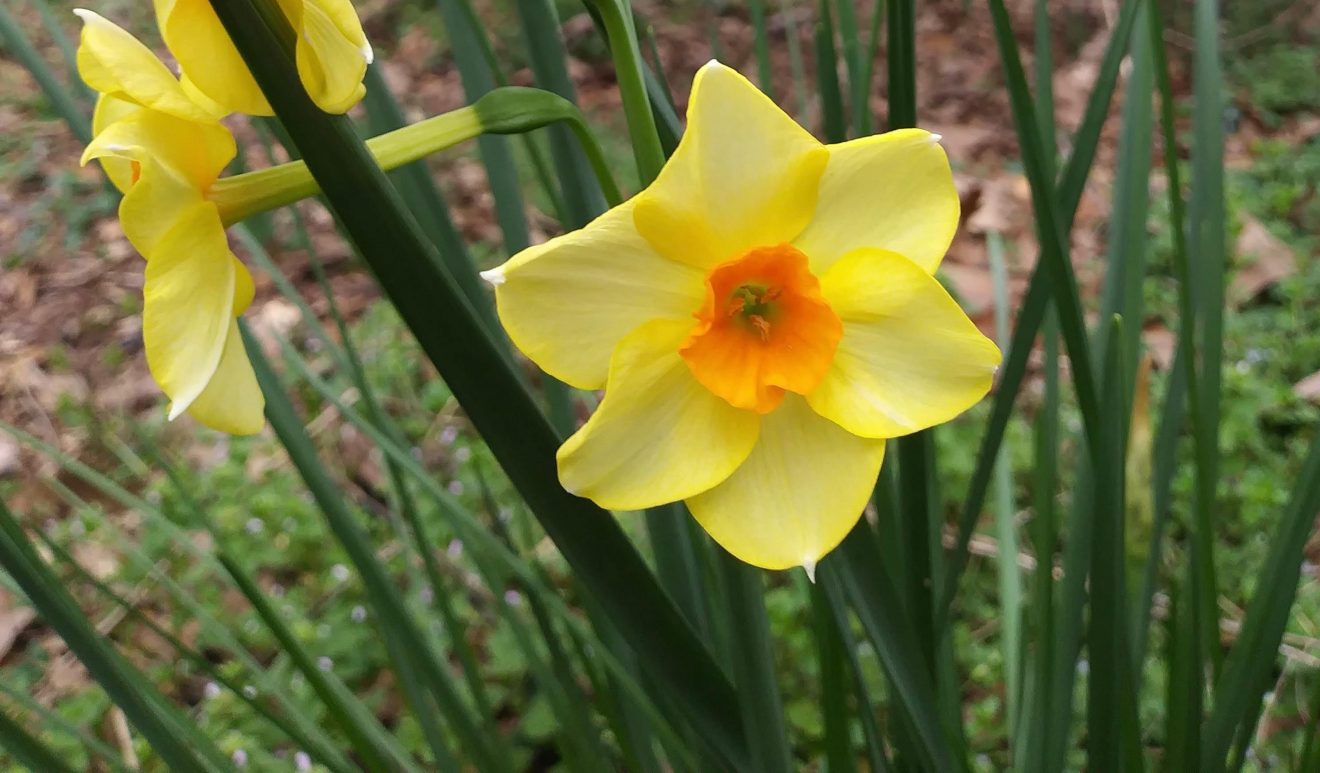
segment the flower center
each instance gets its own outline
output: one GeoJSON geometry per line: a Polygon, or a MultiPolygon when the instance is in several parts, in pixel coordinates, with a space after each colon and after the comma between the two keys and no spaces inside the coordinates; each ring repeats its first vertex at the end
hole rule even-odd
{"type": "Polygon", "coordinates": [[[809,271],[807,256],[789,244],[752,249],[741,257],[715,267],[708,276],[706,300],[695,315],[697,323],[679,350],[698,382],[734,406],[767,414],[780,404],[786,391],[807,395],[821,382],[831,364],[842,332],[840,320],[821,295],[818,279],[809,271]]]}

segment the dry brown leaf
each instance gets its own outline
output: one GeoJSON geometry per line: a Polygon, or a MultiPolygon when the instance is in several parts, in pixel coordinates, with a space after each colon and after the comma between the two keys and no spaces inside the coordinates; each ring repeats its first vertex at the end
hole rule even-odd
{"type": "Polygon", "coordinates": [[[1293,387],[1294,394],[1301,398],[1315,402],[1320,402],[1320,370],[1297,382],[1293,387]]]}
{"type": "Polygon", "coordinates": [[[0,661],[6,656],[21,632],[36,618],[35,611],[30,607],[25,606],[7,610],[0,610],[0,661]]]}
{"type": "Polygon", "coordinates": [[[1296,271],[1296,260],[1292,249],[1276,237],[1256,219],[1246,216],[1235,246],[1235,252],[1239,259],[1247,263],[1234,273],[1228,292],[1229,301],[1235,308],[1248,302],[1265,290],[1296,271]]]}

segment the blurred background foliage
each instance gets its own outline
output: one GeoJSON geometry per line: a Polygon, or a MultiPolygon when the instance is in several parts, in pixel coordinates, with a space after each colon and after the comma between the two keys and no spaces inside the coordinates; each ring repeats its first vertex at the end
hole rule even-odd
{"type": "MultiPolygon", "coordinates": [[[[318,726],[328,710],[267,624],[212,558],[215,545],[228,546],[320,669],[342,681],[411,755],[426,748],[425,730],[406,706],[360,581],[275,437],[223,438],[182,420],[168,425],[140,354],[138,259],[117,229],[114,197],[95,170],[76,167],[80,144],[9,42],[0,60],[0,422],[0,497],[46,545],[64,581],[101,635],[113,641],[234,764],[259,770],[318,769],[305,752],[243,699],[278,693],[318,726]],[[132,602],[127,610],[96,589],[99,582],[132,602]]],[[[364,408],[359,387],[341,365],[345,332],[362,356],[362,375],[412,455],[450,496],[570,602],[569,617],[587,618],[570,572],[518,498],[448,391],[317,202],[307,202],[251,221],[235,246],[258,274],[258,301],[247,317],[268,356],[279,362],[312,437],[395,582],[464,678],[466,699],[484,703],[518,770],[578,769],[565,745],[564,709],[575,704],[544,678],[557,660],[543,625],[577,645],[565,617],[544,620],[519,580],[497,584],[434,497],[418,497],[417,513],[446,588],[437,593],[402,523],[387,461],[374,441],[336,403],[364,408]]],[[[1220,631],[1226,645],[1235,637],[1320,414],[1320,14],[1311,2],[1226,3],[1219,20],[1225,77],[1225,178],[1231,263],[1223,342],[1220,486],[1215,535],[1220,631]]],[[[965,221],[941,277],[988,333],[1001,299],[1017,308],[1037,246],[988,9],[980,1],[934,0],[917,3],[917,123],[944,134],[963,198],[965,221]],[[1007,268],[998,282],[991,263],[998,243],[1007,268]]],[[[644,52],[666,77],[680,107],[692,72],[712,55],[752,76],[768,63],[775,99],[820,136],[827,128],[816,86],[819,10],[829,4],[686,2],[636,3],[644,52]],[[768,60],[757,60],[755,8],[769,34],[768,60]]],[[[21,720],[74,769],[108,769],[108,759],[153,759],[99,687],[0,573],[0,712],[21,720]]],[[[478,265],[486,267],[564,227],[542,179],[549,148],[544,132],[529,139],[455,149],[427,162],[478,265]],[[489,168],[503,154],[513,167],[489,168]]],[[[951,627],[967,748],[974,770],[1000,770],[1009,765],[997,539],[988,516],[973,540],[951,627]]],[[[357,5],[377,52],[377,71],[410,121],[467,103],[445,8],[414,0],[370,0],[357,5]]],[[[1298,770],[1320,687],[1320,541],[1312,539],[1263,716],[1244,762],[1249,770],[1298,770]]],[[[810,591],[800,572],[765,575],[765,602],[794,760],[808,768],[825,770],[826,731],[810,591]]],[[[1065,0],[1047,3],[1059,148],[1067,152],[1119,9],[1116,1],[1065,0]]],[[[556,0],[571,80],[625,190],[637,187],[608,48],[579,2],[556,0]]],[[[1167,386],[1180,313],[1165,175],[1151,174],[1144,318],[1139,323],[1149,359],[1148,405],[1159,406],[1167,386]]],[[[1100,309],[1119,135],[1122,78],[1074,228],[1072,256],[1087,310],[1100,309]]],[[[1033,495],[1033,417],[1045,386],[1040,357],[1034,357],[1004,447],[1007,495],[1020,531],[1033,495]]],[[[937,433],[941,513],[952,530],[990,408],[989,400],[937,433]]],[[[70,1],[5,0],[3,11],[64,83],[74,25],[70,1]]],[[[514,2],[483,0],[472,5],[501,78],[528,85],[531,63],[514,2]]],[[[1165,36],[1180,129],[1189,127],[1193,36],[1192,4],[1164,2],[1165,36]]],[[[245,168],[288,158],[274,124],[239,122],[245,168]]],[[[1168,659],[1149,657],[1139,711],[1144,726],[1163,728],[1168,659]]],[[[1072,491],[1082,425],[1070,389],[1062,397],[1061,490],[1072,491]]],[[[95,8],[160,48],[146,3],[108,0],[95,8]]],[[[861,640],[854,664],[874,697],[888,694],[876,652],[861,640]]],[[[1139,562],[1152,515],[1140,501],[1129,508],[1129,546],[1139,562]]],[[[876,126],[885,126],[884,35],[872,64],[881,71],[867,104],[876,126]]],[[[1173,501],[1185,508],[1194,487],[1189,443],[1173,480],[1173,501]]],[[[1033,51],[1031,2],[1009,3],[1024,54],[1033,51]]],[[[593,691],[593,659],[569,657],[583,691],[593,691]]],[[[640,516],[622,518],[623,529],[645,546],[649,536],[640,516]]],[[[1075,733],[1067,769],[1082,769],[1084,740],[1075,733]]],[[[1152,626],[1150,652],[1166,651],[1165,628],[1152,626]]],[[[605,723],[581,735],[622,743],[605,723]]],[[[1084,709],[1086,662],[1081,661],[1076,710],[1084,709]]],[[[27,769],[0,749],[0,771],[27,769]]],[[[1167,618],[1171,600],[1160,593],[1153,614],[1167,618]]],[[[1172,524],[1171,544],[1186,545],[1181,523],[1172,524]]],[[[875,8],[863,1],[852,10],[866,22],[875,8]]],[[[1024,546],[1016,560],[1029,569],[1035,556],[1024,546]]],[[[1174,151],[1190,180],[1187,147],[1174,151]]],[[[866,728],[849,725],[859,748],[866,728]]],[[[85,112],[87,94],[69,91],[85,112]]]]}

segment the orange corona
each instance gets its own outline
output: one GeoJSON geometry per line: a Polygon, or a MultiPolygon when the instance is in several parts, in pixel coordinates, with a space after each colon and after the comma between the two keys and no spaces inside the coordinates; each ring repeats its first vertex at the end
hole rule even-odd
{"type": "Polygon", "coordinates": [[[819,282],[809,270],[807,256],[789,244],[752,249],[739,258],[716,266],[707,277],[705,302],[695,314],[698,322],[679,350],[698,382],[733,406],[766,414],[778,407],[786,391],[806,395],[819,384],[828,371],[843,332],[840,320],[822,296],[819,282]]]}

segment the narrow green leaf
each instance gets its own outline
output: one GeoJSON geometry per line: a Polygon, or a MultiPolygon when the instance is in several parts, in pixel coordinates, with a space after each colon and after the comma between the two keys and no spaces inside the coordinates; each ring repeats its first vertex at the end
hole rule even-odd
{"type": "Polygon", "coordinates": [[[73,773],[73,769],[54,751],[37,738],[29,733],[17,722],[8,716],[4,711],[0,710],[0,748],[30,770],[54,773],[73,773]]]}
{"type": "MultiPolygon", "coordinates": [[[[1167,625],[1168,642],[1166,659],[1169,671],[1167,689],[1163,770],[1182,771],[1200,770],[1199,728],[1202,722],[1203,700],[1202,648],[1198,641],[1200,627],[1195,618],[1197,607],[1194,599],[1187,598],[1177,585],[1170,590],[1171,610],[1167,625]]],[[[1192,582],[1189,570],[1187,583],[1192,582]]]]}
{"type": "MultiPolygon", "coordinates": [[[[1214,0],[1197,0],[1194,13],[1195,49],[1193,60],[1193,127],[1192,174],[1188,212],[1188,254],[1198,261],[1189,275],[1192,293],[1197,305],[1198,345],[1202,364],[1197,376],[1196,447],[1196,492],[1194,500],[1193,559],[1197,576],[1195,584],[1202,646],[1206,648],[1212,672],[1218,675],[1223,655],[1217,641],[1217,586],[1214,553],[1214,518],[1219,480],[1219,446],[1226,266],[1226,212],[1224,194],[1224,89],[1219,51],[1219,3],[1214,0]]],[[[1207,764],[1219,764],[1217,755],[1205,755],[1207,764]]]]}
{"type": "MultiPolygon", "coordinates": [[[[888,51],[888,101],[889,105],[888,126],[889,130],[916,126],[915,25],[915,11],[914,0],[886,0],[888,51]]],[[[855,112],[859,106],[854,105],[855,112]]]]}
{"type": "Polygon", "coordinates": [[[897,584],[879,561],[879,554],[864,519],[853,530],[838,549],[823,561],[817,571],[824,574],[824,581],[839,583],[858,616],[885,669],[889,682],[911,719],[920,744],[919,751],[922,764],[938,771],[955,771],[955,751],[941,724],[937,709],[929,659],[934,653],[923,653],[904,607],[897,584]]]}
{"type": "Polygon", "coordinates": [[[634,152],[640,184],[645,186],[655,179],[664,163],[665,155],[661,146],[644,74],[645,70],[637,40],[632,12],[627,0],[589,0],[589,4],[599,15],[612,55],[634,152]]]}
{"type": "Polygon", "coordinates": [[[869,94],[863,90],[867,87],[866,78],[867,64],[864,60],[864,48],[857,22],[855,4],[850,0],[835,0],[835,19],[847,75],[850,111],[853,121],[852,131],[855,137],[870,135],[871,120],[869,94]]]}
{"type": "Polygon", "coordinates": [[[753,30],[755,55],[758,71],[758,84],[761,90],[774,99],[773,88],[773,82],[766,14],[766,0],[748,0],[748,8],[753,30]]]}
{"type": "Polygon", "coordinates": [[[822,107],[824,136],[827,143],[838,143],[847,140],[847,123],[838,75],[838,61],[834,38],[835,34],[829,0],[818,0],[817,17],[814,29],[815,64],[817,87],[822,107]]]}
{"type": "MultiPolygon", "coordinates": [[[[453,221],[449,207],[429,171],[425,159],[394,169],[389,176],[430,240],[434,243],[444,264],[470,304],[479,312],[492,331],[498,330],[498,323],[488,294],[479,279],[476,264],[453,221]]],[[[380,135],[407,125],[402,110],[391,93],[378,65],[374,64],[368,68],[364,83],[367,89],[364,104],[367,110],[368,125],[373,135],[380,135]]]]}
{"type": "MultiPolygon", "coordinates": [[[[812,614],[813,632],[816,645],[818,667],[820,674],[821,697],[825,742],[825,770],[829,773],[846,773],[857,769],[853,754],[848,717],[848,689],[844,679],[845,653],[828,595],[821,584],[811,583],[808,591],[812,614]]],[[[870,705],[859,704],[859,711],[870,714],[870,705]]]]}
{"type": "MultiPolygon", "coordinates": [[[[1012,411],[1013,404],[1026,371],[1028,354],[1043,321],[1050,297],[1050,267],[1054,261],[1038,260],[1018,314],[1008,357],[1001,368],[999,382],[990,417],[958,523],[958,531],[936,616],[940,629],[947,624],[949,609],[968,558],[968,546],[991,482],[994,461],[1012,411]]],[[[1123,6],[1102,60],[1096,83],[1088,100],[1081,125],[1074,139],[1075,144],[1054,194],[1058,202],[1059,232],[1069,232],[1097,149],[1099,133],[1109,109],[1122,59],[1125,54],[1140,0],[1127,0],[1123,6]]],[[[992,5],[995,12],[997,41],[1009,34],[1007,19],[992,5]]],[[[1020,63],[1014,56],[1018,78],[1013,80],[1019,103],[1026,95],[1020,63]]],[[[1043,151],[1035,156],[1042,161],[1036,171],[1038,177],[1046,171],[1043,151]]],[[[1003,45],[1011,55],[1016,51],[1010,35],[1003,45]]],[[[1015,107],[1015,119],[1021,111],[1015,107]]],[[[1038,193],[1032,199],[1045,198],[1038,193]]]]}
{"type": "Polygon", "coordinates": [[[424,270],[432,261],[432,251],[345,120],[320,113],[303,92],[288,46],[287,30],[278,36],[249,0],[212,0],[222,20],[295,141],[331,205],[390,298],[512,480],[585,587],[598,600],[639,655],[644,667],[670,683],[705,739],[736,763],[746,755],[732,687],[656,582],[613,518],[587,501],[569,495],[559,486],[552,461],[559,441],[508,364],[484,332],[450,279],[424,270]]]}
{"type": "Polygon", "coordinates": [[[1297,592],[1304,550],[1316,513],[1320,511],[1320,432],[1316,432],[1307,457],[1297,474],[1289,502],[1272,535],[1269,552],[1264,562],[1237,638],[1229,652],[1213,691],[1213,706],[1202,735],[1202,764],[1207,771],[1222,770],[1236,729],[1246,722],[1254,723],[1278,655],[1278,651],[1297,592]]]}
{"type": "Polygon", "coordinates": [[[754,769],[768,773],[793,770],[783,711],[774,665],[774,651],[764,602],[761,571],[720,550],[715,557],[727,591],[730,637],[735,654],[731,664],[735,684],[739,692],[745,734],[748,739],[754,739],[750,745],[754,769]]]}
{"type": "Polygon", "coordinates": [[[690,527],[691,516],[680,503],[648,508],[645,514],[646,531],[654,555],[658,577],[688,621],[704,641],[712,641],[711,613],[701,571],[707,557],[698,536],[693,533],[690,527]]]}
{"type": "MultiPolygon", "coordinates": [[[[995,478],[995,506],[999,600],[1000,639],[1004,665],[1007,722],[1005,729],[1010,737],[1014,736],[1021,711],[1022,687],[1021,671],[1024,660],[1024,644],[1021,630],[1022,616],[1022,585],[1018,563],[1018,545],[1011,461],[1001,448],[995,478]]],[[[1009,319],[1006,264],[1003,239],[997,231],[986,234],[995,301],[995,321],[996,337],[1002,350],[1006,350],[1009,344],[1009,319]]]]}
{"type": "MultiPolygon", "coordinates": [[[[1092,514],[1090,605],[1087,645],[1089,661],[1087,727],[1088,768],[1097,770],[1134,772],[1143,769],[1129,651],[1131,642],[1128,630],[1129,618],[1126,608],[1124,515],[1124,451],[1126,428],[1123,421],[1106,421],[1099,438],[1104,456],[1094,458],[1096,493],[1092,514]]],[[[1125,376],[1121,318],[1113,317],[1105,353],[1102,411],[1109,417],[1129,416],[1124,392],[1125,376]]]]}
{"type": "Polygon", "coordinates": [[[77,139],[84,144],[91,140],[91,127],[89,115],[61,80],[51,69],[45,60],[28,39],[22,27],[6,5],[0,5],[0,39],[13,57],[30,72],[58,115],[63,119],[77,139]]]}
{"type": "MultiPolygon", "coordinates": [[[[876,711],[879,701],[873,700],[859,653],[859,646],[853,633],[844,589],[839,579],[828,574],[821,576],[819,586],[829,607],[821,612],[828,612],[831,617],[843,651],[847,658],[854,693],[856,697],[857,713],[866,743],[867,759],[873,773],[887,773],[895,767],[889,757],[884,738],[877,722],[876,711]]],[[[894,732],[891,736],[896,743],[905,740],[905,735],[894,732]]],[[[850,760],[849,769],[856,768],[855,763],[850,760]]]]}
{"type": "Polygon", "coordinates": [[[1048,8],[1048,0],[1035,0],[1033,8],[1034,33],[1033,38],[1034,78],[1036,108],[1044,154],[1044,159],[1049,171],[1050,179],[1054,179],[1058,156],[1054,113],[1053,78],[1054,73],[1052,31],[1048,8]]]}
{"type": "Polygon", "coordinates": [[[0,501],[0,565],[18,584],[42,617],[61,637],[101,686],[169,766],[179,770],[221,771],[226,769],[227,762],[221,752],[151,686],[150,682],[97,632],[55,574],[42,560],[6,505],[0,501]]]}

